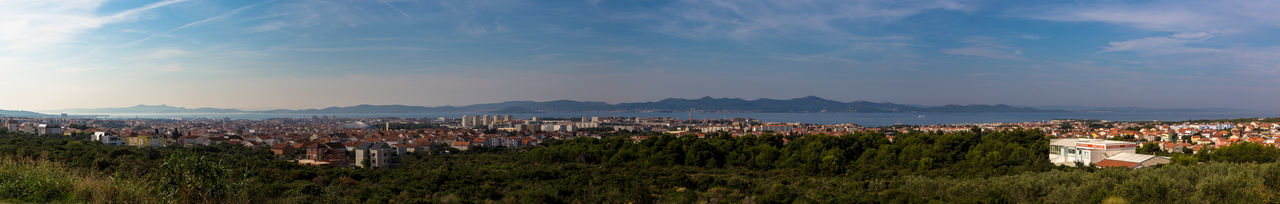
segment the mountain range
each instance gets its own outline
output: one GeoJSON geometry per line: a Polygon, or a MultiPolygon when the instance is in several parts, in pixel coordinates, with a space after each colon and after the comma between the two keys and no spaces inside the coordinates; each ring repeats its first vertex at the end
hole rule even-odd
{"type": "Polygon", "coordinates": [[[311,114],[378,113],[436,113],[459,112],[522,113],[553,112],[685,112],[689,111],[704,112],[778,113],[856,112],[862,113],[957,112],[1064,112],[1064,110],[1017,107],[1003,104],[989,105],[977,104],[973,105],[920,106],[862,101],[845,102],[830,100],[814,96],[786,99],[763,99],[749,100],[737,98],[718,98],[706,97],[695,99],[670,98],[658,101],[610,104],[603,102],[560,100],[539,102],[531,101],[518,101],[460,106],[440,106],[436,107],[397,105],[360,105],[344,107],[331,107],[319,109],[303,109],[297,110],[283,109],[260,111],[249,111],[234,109],[204,108],[187,108],[162,105],[138,105],[134,107],[55,110],[59,112],[82,114],[156,113],[266,113],[311,114]]]}
{"type": "Polygon", "coordinates": [[[53,115],[49,115],[28,111],[5,110],[0,110],[0,116],[19,117],[50,117],[53,115]]]}

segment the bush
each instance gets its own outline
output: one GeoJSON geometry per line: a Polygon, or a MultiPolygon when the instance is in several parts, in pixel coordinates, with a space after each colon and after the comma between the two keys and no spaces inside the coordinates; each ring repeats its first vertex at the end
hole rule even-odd
{"type": "Polygon", "coordinates": [[[244,185],[244,180],[216,159],[206,157],[201,155],[188,153],[170,155],[160,166],[155,178],[156,184],[161,190],[160,197],[170,202],[187,203],[209,203],[224,202],[241,195],[240,191],[244,185]]]}

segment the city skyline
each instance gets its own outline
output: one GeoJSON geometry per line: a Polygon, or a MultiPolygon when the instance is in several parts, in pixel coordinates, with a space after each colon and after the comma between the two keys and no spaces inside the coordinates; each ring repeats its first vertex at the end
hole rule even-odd
{"type": "Polygon", "coordinates": [[[786,99],[813,95],[839,101],[867,101],[930,105],[957,104],[1007,104],[1023,106],[1062,106],[1181,108],[1226,107],[1273,111],[1280,97],[1270,93],[1270,87],[1280,87],[1280,39],[1270,34],[1280,28],[1279,1],[1202,2],[1198,1],[1129,2],[1102,1],[1022,2],[964,1],[655,1],[633,2],[589,1],[214,1],[192,0],[138,1],[77,0],[73,1],[0,1],[0,93],[5,94],[0,110],[49,110],[71,108],[127,107],[139,104],[248,109],[295,109],[368,104],[395,104],[429,106],[462,105],[521,100],[571,100],[619,103],[708,96],[750,99],[765,98],[786,99]]]}

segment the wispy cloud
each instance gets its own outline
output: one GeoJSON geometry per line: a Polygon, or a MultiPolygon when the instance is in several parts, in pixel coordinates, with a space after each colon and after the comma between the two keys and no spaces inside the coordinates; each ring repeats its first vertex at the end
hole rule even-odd
{"type": "Polygon", "coordinates": [[[167,59],[182,56],[190,53],[181,49],[173,48],[164,48],[166,49],[161,49],[154,51],[150,54],[149,54],[144,57],[151,59],[167,59]]]}
{"type": "Polygon", "coordinates": [[[105,16],[96,15],[98,8],[106,0],[67,0],[65,1],[0,1],[0,49],[10,50],[17,49],[44,49],[48,46],[66,42],[85,31],[99,28],[104,25],[131,20],[138,14],[154,9],[187,1],[188,0],[167,0],[153,3],[105,16]]]}
{"type": "Polygon", "coordinates": [[[124,45],[125,47],[140,43],[151,39],[158,36],[162,36],[177,31],[211,22],[225,19],[250,8],[258,5],[275,1],[273,0],[268,0],[240,7],[233,10],[220,15],[196,21],[191,22],[164,32],[163,33],[153,34],[139,40],[128,43],[124,45]]]}
{"type": "Polygon", "coordinates": [[[968,9],[966,5],[957,1],[939,0],[904,1],[854,1],[832,0],[791,1],[749,0],[682,0],[665,9],[670,17],[660,17],[660,25],[656,28],[660,32],[681,37],[702,38],[729,37],[744,39],[766,36],[812,32],[847,34],[842,29],[832,25],[833,22],[842,21],[865,22],[888,22],[917,14],[924,11],[937,9],[954,10],[968,9]]]}
{"type": "Polygon", "coordinates": [[[345,52],[368,51],[397,51],[412,52],[431,51],[431,49],[417,47],[397,46],[362,46],[360,47],[318,47],[302,48],[298,47],[278,48],[274,48],[270,50],[283,51],[310,52],[345,52]]]}
{"type": "Polygon", "coordinates": [[[964,39],[962,42],[969,44],[969,46],[960,48],[946,49],[941,52],[954,55],[972,56],[983,57],[995,59],[1016,60],[1020,60],[1024,61],[1029,59],[1021,56],[1022,54],[1021,50],[1013,47],[1004,45],[994,38],[985,36],[977,36],[964,39]]]}
{"type": "Polygon", "coordinates": [[[1089,1],[1067,6],[1053,6],[1042,9],[1032,9],[1033,13],[1025,15],[1037,19],[1074,22],[1097,22],[1130,27],[1147,31],[1163,32],[1163,34],[1134,39],[1108,42],[1098,53],[1105,54],[1132,52],[1151,57],[1163,57],[1153,61],[1165,62],[1161,66],[1188,66],[1256,72],[1280,73],[1280,67],[1274,57],[1280,56],[1280,48],[1272,44],[1259,43],[1243,44],[1227,44],[1222,42],[1249,40],[1249,36],[1268,35],[1280,27],[1280,15],[1276,15],[1276,11],[1280,11],[1280,1],[1257,0],[1217,1],[1174,0],[1170,1],[1148,1],[1133,3],[1123,3],[1108,1],[1089,1]]]}
{"type": "Polygon", "coordinates": [[[1196,33],[1179,33],[1169,36],[1150,37],[1139,39],[1123,41],[1109,42],[1107,47],[1098,53],[1119,52],[1130,51],[1149,54],[1172,54],[1195,53],[1204,53],[1219,52],[1223,50],[1212,48],[1194,47],[1188,46],[1188,44],[1207,40],[1214,37],[1210,34],[1202,32],[1196,33]]]}
{"type": "Polygon", "coordinates": [[[817,63],[825,63],[834,62],[852,64],[859,63],[857,61],[840,57],[824,55],[774,55],[772,56],[767,56],[765,57],[781,60],[798,62],[817,63]]]}
{"type": "Polygon", "coordinates": [[[379,2],[394,10],[405,17],[406,18],[412,18],[411,16],[399,8],[384,0],[379,0],[379,2]]]}
{"type": "Polygon", "coordinates": [[[1269,27],[1274,28],[1280,27],[1280,15],[1275,15],[1275,11],[1280,10],[1280,1],[1260,0],[1214,1],[1176,0],[1172,1],[1145,1],[1138,3],[1132,3],[1109,1],[1088,1],[1067,5],[1055,5],[1040,9],[1026,10],[1028,17],[1056,21],[1099,22],[1129,26],[1143,29],[1172,32],[1229,32],[1269,27]]]}
{"type": "Polygon", "coordinates": [[[503,25],[500,21],[494,20],[490,22],[486,22],[478,20],[473,18],[462,21],[459,25],[459,30],[466,34],[471,35],[481,35],[494,33],[498,33],[507,31],[507,27],[503,25]]]}

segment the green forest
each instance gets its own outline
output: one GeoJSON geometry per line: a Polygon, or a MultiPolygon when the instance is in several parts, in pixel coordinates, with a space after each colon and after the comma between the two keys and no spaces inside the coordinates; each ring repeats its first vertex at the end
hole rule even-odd
{"type": "Polygon", "coordinates": [[[658,135],[637,142],[625,137],[588,138],[547,142],[537,147],[518,149],[478,148],[450,155],[442,151],[413,153],[403,158],[401,168],[386,170],[301,166],[272,155],[269,151],[235,146],[155,147],[144,148],[108,146],[89,141],[83,137],[44,137],[0,132],[0,202],[183,203],[469,203],[486,202],[517,203],[1030,203],[1271,203],[1280,195],[1280,152],[1257,144],[1234,146],[1196,155],[1174,155],[1176,164],[1133,170],[1129,169],[1053,166],[1047,159],[1049,137],[1037,130],[987,132],[975,131],[951,133],[898,132],[892,141],[877,131],[835,136],[805,136],[757,135],[738,137],[717,134],[705,137],[658,135]]]}

